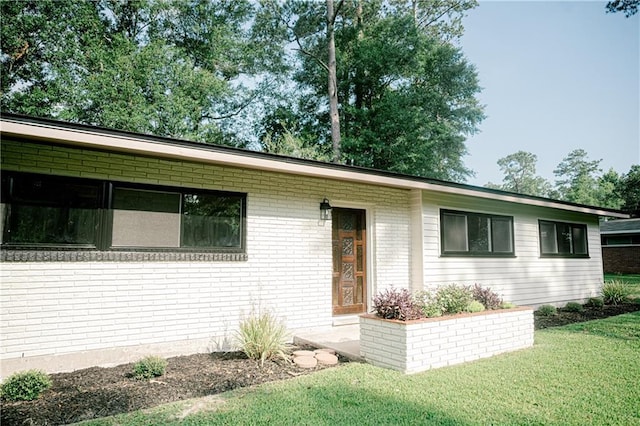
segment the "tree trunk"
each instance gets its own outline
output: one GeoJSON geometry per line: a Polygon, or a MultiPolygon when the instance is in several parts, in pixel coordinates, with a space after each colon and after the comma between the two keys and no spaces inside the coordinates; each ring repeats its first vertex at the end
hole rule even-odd
{"type": "Polygon", "coordinates": [[[335,13],[333,0],[326,0],[327,8],[327,27],[328,49],[328,90],[330,111],[333,157],[333,163],[340,163],[341,153],[340,117],[339,119],[338,102],[337,77],[336,62],[335,37],[334,33],[335,13]]]}

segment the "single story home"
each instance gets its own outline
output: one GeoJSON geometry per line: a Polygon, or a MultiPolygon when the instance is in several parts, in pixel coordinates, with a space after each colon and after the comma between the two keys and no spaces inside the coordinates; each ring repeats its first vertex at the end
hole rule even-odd
{"type": "Polygon", "coordinates": [[[241,319],[253,311],[269,310],[283,320],[291,331],[342,324],[370,310],[374,294],[392,286],[417,290],[452,283],[488,286],[516,305],[562,304],[598,295],[603,282],[599,216],[626,218],[622,212],[388,172],[278,156],[262,153],[3,113],[1,120],[1,349],[2,376],[18,370],[37,367],[52,372],[132,361],[149,354],[166,356],[228,349],[241,319]]]}
{"type": "Polygon", "coordinates": [[[632,219],[624,219],[604,221],[600,225],[600,229],[603,259],[603,268],[605,273],[627,273],[640,274],[640,218],[634,218],[632,219]]]}

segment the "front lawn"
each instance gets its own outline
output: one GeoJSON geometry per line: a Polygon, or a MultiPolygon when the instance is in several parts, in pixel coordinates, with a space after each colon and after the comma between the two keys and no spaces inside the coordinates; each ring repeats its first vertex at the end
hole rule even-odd
{"type": "Polygon", "coordinates": [[[85,425],[128,425],[173,424],[205,425],[254,424],[326,425],[345,424],[425,424],[448,425],[529,424],[595,425],[614,424],[640,424],[640,364],[637,357],[640,352],[640,311],[601,320],[536,331],[533,348],[471,363],[408,376],[363,364],[353,363],[291,380],[231,392],[214,397],[174,403],[153,409],[90,422],[85,425]]]}

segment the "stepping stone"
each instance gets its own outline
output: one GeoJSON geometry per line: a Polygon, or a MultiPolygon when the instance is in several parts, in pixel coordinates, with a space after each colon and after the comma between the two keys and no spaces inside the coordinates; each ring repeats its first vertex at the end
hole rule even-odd
{"type": "Polygon", "coordinates": [[[294,358],[301,357],[312,357],[316,354],[312,351],[306,350],[296,350],[298,351],[294,351],[293,354],[294,358]]]}
{"type": "Polygon", "coordinates": [[[318,354],[319,353],[323,352],[335,355],[335,353],[336,353],[334,349],[326,348],[322,348],[314,350],[314,353],[318,354]]]}
{"type": "Polygon", "coordinates": [[[294,363],[300,367],[303,368],[313,368],[317,366],[318,360],[312,356],[296,356],[294,359],[294,363]]]}
{"type": "Polygon", "coordinates": [[[334,365],[338,364],[338,357],[335,355],[325,352],[320,352],[315,355],[315,357],[319,363],[327,365],[334,365]]]}

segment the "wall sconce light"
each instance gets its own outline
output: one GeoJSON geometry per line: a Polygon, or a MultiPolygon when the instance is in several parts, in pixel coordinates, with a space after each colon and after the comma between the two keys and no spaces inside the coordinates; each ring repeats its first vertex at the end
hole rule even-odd
{"type": "Polygon", "coordinates": [[[329,200],[325,197],[322,202],[320,204],[320,219],[324,221],[332,219],[331,218],[331,211],[332,207],[329,203],[329,200]]]}

